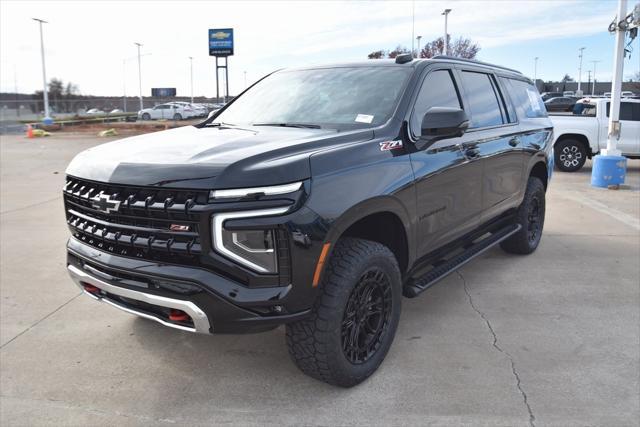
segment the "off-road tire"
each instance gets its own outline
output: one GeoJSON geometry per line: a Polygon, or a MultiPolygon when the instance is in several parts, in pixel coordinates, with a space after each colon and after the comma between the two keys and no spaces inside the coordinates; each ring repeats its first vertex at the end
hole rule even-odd
{"type": "MultiPolygon", "coordinates": [[[[286,339],[289,353],[294,363],[307,375],[330,384],[345,387],[352,387],[362,382],[377,370],[387,353],[392,343],[400,317],[402,292],[401,287],[401,275],[396,258],[387,247],[379,243],[361,239],[346,237],[337,242],[324,272],[320,293],[308,318],[286,325],[286,339]],[[345,313],[352,314],[359,294],[353,289],[361,289],[364,280],[374,273],[386,277],[380,281],[388,291],[385,295],[391,298],[390,303],[380,305],[389,309],[383,332],[379,337],[376,347],[368,357],[361,362],[353,363],[349,358],[354,352],[344,349],[343,333],[346,325],[358,324],[355,317],[345,317],[345,313]]],[[[372,301],[372,293],[367,301],[372,301]]],[[[355,310],[366,313],[368,310],[355,310]]],[[[368,329],[361,329],[367,334],[368,329]]]]}
{"type": "Polygon", "coordinates": [[[575,172],[581,169],[585,163],[587,158],[587,152],[583,143],[575,139],[567,138],[556,143],[554,147],[554,156],[555,163],[559,170],[565,172],[575,172]]]}
{"type": "Polygon", "coordinates": [[[521,229],[500,244],[503,250],[509,253],[520,254],[529,254],[535,251],[540,241],[543,230],[545,214],[545,189],[541,180],[536,177],[529,177],[524,198],[518,209],[515,221],[521,225],[521,229]]]}

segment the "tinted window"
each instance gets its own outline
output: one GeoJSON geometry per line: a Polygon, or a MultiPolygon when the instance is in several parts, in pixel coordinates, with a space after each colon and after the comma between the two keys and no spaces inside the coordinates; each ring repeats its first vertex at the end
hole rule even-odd
{"type": "Polygon", "coordinates": [[[295,123],[312,124],[329,128],[358,128],[376,126],[385,122],[392,116],[411,70],[407,68],[394,66],[364,66],[362,67],[345,67],[292,70],[277,72],[260,81],[232,103],[215,120],[232,124],[268,124],[295,123]]]}
{"type": "Polygon", "coordinates": [[[534,85],[525,81],[507,78],[501,78],[501,81],[505,83],[508,88],[512,99],[515,105],[517,113],[520,117],[527,118],[547,117],[546,109],[542,100],[537,90],[534,85]]]}
{"type": "Polygon", "coordinates": [[[504,105],[506,106],[508,118],[508,123],[513,123],[517,122],[517,117],[514,106],[515,101],[507,96],[509,92],[509,87],[505,85],[504,79],[501,78],[501,82],[502,86],[499,90],[501,99],[502,99],[504,105]]]}
{"type": "MultiPolygon", "coordinates": [[[[640,121],[640,103],[622,102],[621,101],[620,108],[619,120],[636,121],[640,121]]],[[[609,117],[610,115],[610,104],[608,101],[606,104],[606,116],[609,117]]]]}
{"type": "Polygon", "coordinates": [[[483,73],[469,72],[462,72],[462,78],[465,91],[469,103],[470,113],[470,127],[475,128],[500,125],[504,123],[498,99],[489,75],[483,73]]]}
{"type": "Polygon", "coordinates": [[[429,73],[423,83],[417,98],[413,114],[411,120],[411,126],[412,132],[416,135],[420,135],[422,119],[427,111],[433,107],[440,107],[461,108],[459,96],[451,75],[449,71],[445,70],[439,70],[429,73]]]}

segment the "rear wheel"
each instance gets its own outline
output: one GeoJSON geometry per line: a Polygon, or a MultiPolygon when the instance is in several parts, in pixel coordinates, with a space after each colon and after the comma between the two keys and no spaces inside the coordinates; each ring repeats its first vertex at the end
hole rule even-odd
{"type": "Polygon", "coordinates": [[[182,118],[181,114],[177,113],[175,115],[174,113],[173,120],[178,121],[182,120],[182,118]]]}
{"type": "Polygon", "coordinates": [[[363,381],[376,371],[389,350],[395,334],[401,310],[401,276],[397,262],[392,252],[385,246],[375,242],[353,238],[343,238],[336,245],[324,275],[321,292],[308,319],[287,325],[287,343],[290,355],[298,367],[307,375],[334,385],[350,387],[363,381]]]}
{"type": "Polygon", "coordinates": [[[536,177],[530,177],[528,183],[524,199],[518,209],[516,220],[521,226],[520,230],[501,243],[502,249],[509,253],[522,254],[529,254],[535,251],[541,239],[544,224],[545,212],[545,189],[541,180],[536,177]]]}
{"type": "Polygon", "coordinates": [[[587,153],[583,143],[574,139],[564,139],[564,140],[557,142],[554,147],[555,163],[559,170],[566,172],[575,172],[582,168],[582,167],[586,161],[587,153]]]}

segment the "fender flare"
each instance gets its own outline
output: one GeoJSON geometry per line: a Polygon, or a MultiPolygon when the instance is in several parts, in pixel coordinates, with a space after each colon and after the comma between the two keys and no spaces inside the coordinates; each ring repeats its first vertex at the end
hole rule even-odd
{"type": "Polygon", "coordinates": [[[351,207],[337,218],[333,221],[325,237],[325,241],[334,244],[348,228],[360,220],[366,217],[374,214],[387,213],[393,214],[398,217],[403,226],[407,243],[407,250],[409,266],[415,259],[415,233],[411,233],[414,227],[411,216],[406,207],[395,197],[387,195],[383,195],[364,200],[351,207]]]}

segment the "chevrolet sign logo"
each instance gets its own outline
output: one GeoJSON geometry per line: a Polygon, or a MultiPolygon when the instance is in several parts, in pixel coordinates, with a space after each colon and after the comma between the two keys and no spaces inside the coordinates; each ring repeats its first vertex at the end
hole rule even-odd
{"type": "Polygon", "coordinates": [[[100,211],[108,214],[110,213],[117,212],[119,208],[121,201],[111,199],[111,195],[101,194],[92,199],[92,207],[100,211]]]}
{"type": "Polygon", "coordinates": [[[212,34],[211,33],[211,38],[215,38],[219,40],[229,38],[230,34],[231,33],[227,33],[220,31],[212,34]]]}

